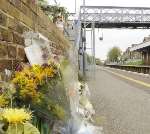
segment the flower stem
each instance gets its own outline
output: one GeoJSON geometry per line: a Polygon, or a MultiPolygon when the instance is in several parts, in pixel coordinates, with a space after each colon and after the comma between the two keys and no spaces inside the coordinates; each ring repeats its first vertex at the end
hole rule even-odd
{"type": "Polygon", "coordinates": [[[15,124],[16,128],[16,134],[18,133],[17,128],[17,124],[15,124]]]}

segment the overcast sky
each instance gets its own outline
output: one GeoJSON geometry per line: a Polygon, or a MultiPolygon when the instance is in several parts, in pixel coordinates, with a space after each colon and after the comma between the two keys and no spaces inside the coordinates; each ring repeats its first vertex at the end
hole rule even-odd
{"type": "MultiPolygon", "coordinates": [[[[122,50],[123,51],[129,46],[133,44],[142,42],[143,38],[146,36],[150,35],[150,30],[143,30],[139,29],[134,30],[126,29],[99,29],[99,33],[97,28],[96,33],[96,57],[97,57],[104,60],[106,57],[107,53],[111,47],[115,46],[119,46],[122,50]],[[102,35],[102,31],[103,33],[104,40],[103,41],[99,41],[98,37],[102,35]]],[[[99,6],[121,6],[138,7],[150,7],[150,0],[84,0],[86,1],[86,5],[99,6]]],[[[57,1],[60,5],[65,6],[68,10],[70,12],[74,12],[75,10],[75,0],[57,0],[57,1]]],[[[77,10],[78,8],[78,11],[81,4],[82,6],[83,0],[76,0],[77,2],[77,10]]],[[[87,44],[90,45],[89,35],[87,34],[88,37],[87,44]]],[[[53,0],[48,0],[50,4],[53,3],[53,0]]]]}

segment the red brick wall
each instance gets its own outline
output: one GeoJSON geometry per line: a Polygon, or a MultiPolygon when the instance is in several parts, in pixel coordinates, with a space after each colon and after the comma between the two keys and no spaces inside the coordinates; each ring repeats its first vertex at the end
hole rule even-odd
{"type": "Polygon", "coordinates": [[[51,44],[50,43],[53,53],[54,53],[58,55],[60,54],[64,54],[67,47],[69,46],[67,41],[56,27],[41,10],[36,4],[31,1],[33,0],[0,0],[0,70],[4,70],[2,69],[7,68],[11,69],[14,65],[15,66],[17,62],[25,61],[24,44],[24,39],[22,36],[23,32],[31,30],[40,32],[50,40],[52,41],[51,44]]]}

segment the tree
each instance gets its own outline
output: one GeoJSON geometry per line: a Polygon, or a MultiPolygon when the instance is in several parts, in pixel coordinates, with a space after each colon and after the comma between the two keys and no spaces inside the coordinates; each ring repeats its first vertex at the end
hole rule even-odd
{"type": "Polygon", "coordinates": [[[119,60],[120,55],[121,57],[121,51],[119,47],[113,46],[115,47],[112,47],[109,51],[107,55],[108,61],[114,62],[118,62],[119,60]]]}
{"type": "Polygon", "coordinates": [[[45,0],[38,0],[38,4],[41,6],[49,5],[47,4],[49,3],[45,0]]]}
{"type": "Polygon", "coordinates": [[[41,8],[46,14],[47,15],[51,18],[52,18],[53,22],[55,23],[59,15],[60,16],[64,19],[63,20],[67,21],[69,16],[69,13],[65,7],[62,7],[58,5],[48,5],[46,1],[44,0],[39,0],[39,4],[41,7],[41,8]]]}

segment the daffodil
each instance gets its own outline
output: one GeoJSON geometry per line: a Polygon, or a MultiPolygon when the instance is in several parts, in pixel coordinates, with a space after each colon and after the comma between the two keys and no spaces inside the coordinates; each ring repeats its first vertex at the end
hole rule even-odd
{"type": "Polygon", "coordinates": [[[2,113],[1,116],[1,118],[11,124],[14,124],[23,123],[27,121],[31,120],[32,117],[32,113],[22,108],[21,109],[13,108],[5,108],[2,113]]]}

